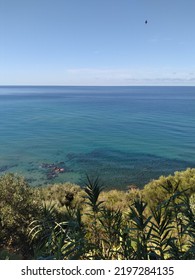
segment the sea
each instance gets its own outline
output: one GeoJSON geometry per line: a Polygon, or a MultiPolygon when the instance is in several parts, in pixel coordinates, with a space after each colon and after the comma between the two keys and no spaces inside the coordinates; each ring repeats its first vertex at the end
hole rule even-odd
{"type": "Polygon", "coordinates": [[[0,86],[0,176],[6,173],[16,173],[26,178],[31,186],[44,186],[56,183],[71,182],[84,186],[87,176],[94,178],[98,177],[104,186],[109,189],[126,189],[132,186],[143,188],[145,184],[162,175],[166,176],[175,172],[195,167],[195,87],[158,87],[154,86],[104,87],[78,86],[74,87],[64,86],[0,86]]]}

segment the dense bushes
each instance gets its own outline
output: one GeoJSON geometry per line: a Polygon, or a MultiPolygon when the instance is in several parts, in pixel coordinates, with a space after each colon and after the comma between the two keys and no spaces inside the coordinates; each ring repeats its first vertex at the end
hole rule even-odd
{"type": "Polygon", "coordinates": [[[143,190],[143,195],[145,199],[150,206],[151,207],[156,206],[171,195],[173,194],[175,188],[177,188],[177,191],[181,191],[181,192],[185,190],[185,193],[189,195],[195,193],[195,169],[192,169],[188,168],[187,170],[178,172],[178,171],[173,174],[175,175],[169,175],[168,177],[162,176],[158,179],[157,180],[153,180],[146,185],[145,186],[143,190]]]}
{"type": "Polygon", "coordinates": [[[85,188],[81,189],[78,185],[68,183],[55,185],[37,189],[30,188],[22,178],[12,174],[8,174],[0,177],[0,189],[1,193],[0,202],[0,224],[1,230],[0,234],[1,250],[5,259],[5,249],[12,252],[20,253],[23,258],[48,259],[195,259],[195,169],[188,169],[182,172],[176,172],[173,176],[161,177],[157,180],[151,181],[142,191],[134,188],[124,191],[112,190],[108,192],[102,188],[101,182],[97,179],[87,178],[85,188]]]}
{"type": "Polygon", "coordinates": [[[29,255],[30,251],[29,241],[27,237],[27,229],[31,219],[37,216],[39,212],[39,200],[35,194],[35,192],[32,188],[31,189],[23,178],[13,174],[7,174],[0,177],[0,248],[8,249],[12,248],[12,253],[18,253],[24,255],[29,255]]]}

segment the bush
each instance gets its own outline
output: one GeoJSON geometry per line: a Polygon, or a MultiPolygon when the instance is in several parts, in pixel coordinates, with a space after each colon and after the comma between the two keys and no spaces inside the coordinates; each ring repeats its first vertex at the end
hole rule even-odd
{"type": "Polygon", "coordinates": [[[147,184],[145,186],[142,193],[143,193],[144,199],[145,199],[151,208],[155,207],[170,197],[173,193],[175,188],[177,188],[177,191],[186,191],[186,193],[190,195],[194,193],[195,193],[195,168],[192,169],[188,168],[187,170],[178,172],[178,171],[173,174],[175,175],[170,175],[166,177],[162,176],[158,179],[157,180],[153,180],[147,184]]]}
{"type": "Polygon", "coordinates": [[[45,187],[39,188],[39,191],[38,189],[40,199],[47,205],[54,205],[55,211],[58,216],[59,220],[61,215],[61,218],[63,218],[67,215],[69,215],[69,210],[73,209],[80,205],[83,200],[82,196],[84,192],[78,185],[67,182],[67,183],[56,184],[45,187]]]}
{"type": "Polygon", "coordinates": [[[91,180],[88,176],[85,189],[71,183],[57,184],[42,188],[31,188],[22,177],[12,174],[6,174],[0,178],[0,258],[77,259],[195,259],[195,195],[194,191],[195,169],[189,169],[185,171],[177,172],[172,176],[162,177],[147,184],[143,190],[134,188],[124,191],[113,190],[105,192],[99,179],[91,180]]]}
{"type": "Polygon", "coordinates": [[[0,247],[6,248],[11,251],[16,252],[21,251],[19,252],[25,255],[29,255],[30,252],[29,243],[27,236],[27,228],[29,223],[32,218],[38,215],[39,209],[39,201],[35,195],[35,192],[28,185],[26,181],[22,177],[12,174],[6,174],[0,177],[0,235],[0,247]]]}

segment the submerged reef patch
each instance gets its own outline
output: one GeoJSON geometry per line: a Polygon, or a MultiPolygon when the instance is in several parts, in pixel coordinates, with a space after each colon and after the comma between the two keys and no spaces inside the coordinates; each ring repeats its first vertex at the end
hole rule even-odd
{"type": "Polygon", "coordinates": [[[106,149],[96,149],[88,153],[75,153],[67,154],[67,158],[73,168],[75,172],[79,172],[81,176],[87,173],[93,176],[100,176],[103,181],[108,188],[124,188],[132,184],[137,186],[141,188],[152,179],[157,179],[159,176],[164,175],[166,176],[173,173],[177,170],[183,170],[189,167],[194,167],[193,163],[175,159],[171,159],[153,155],[147,154],[135,153],[112,150],[106,149]]]}
{"type": "Polygon", "coordinates": [[[12,168],[18,166],[16,164],[12,164],[10,165],[6,165],[0,166],[0,172],[5,172],[12,168]]]}
{"type": "Polygon", "coordinates": [[[46,174],[47,180],[51,180],[57,177],[60,173],[71,172],[71,169],[70,168],[66,166],[65,162],[49,163],[44,163],[46,162],[42,163],[39,167],[42,169],[46,170],[46,174]]]}

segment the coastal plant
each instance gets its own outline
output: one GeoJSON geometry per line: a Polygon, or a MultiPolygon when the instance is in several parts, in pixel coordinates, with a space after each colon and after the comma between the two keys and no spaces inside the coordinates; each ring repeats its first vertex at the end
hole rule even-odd
{"type": "Polygon", "coordinates": [[[136,259],[142,260],[143,259],[147,260],[148,259],[149,249],[149,243],[151,236],[151,232],[152,228],[150,226],[150,222],[152,217],[151,215],[147,216],[146,216],[145,212],[147,205],[146,201],[145,203],[142,198],[137,198],[134,202],[132,206],[130,206],[130,208],[129,219],[132,221],[130,230],[132,231],[132,237],[134,252],[133,258],[136,259]]]}
{"type": "Polygon", "coordinates": [[[34,249],[34,255],[36,259],[38,257],[45,258],[59,259],[62,257],[61,252],[61,248],[64,244],[64,240],[66,237],[68,229],[68,222],[58,222],[54,205],[46,205],[45,202],[42,206],[42,211],[38,218],[33,220],[29,225],[29,230],[28,234],[34,249]]]}
{"type": "Polygon", "coordinates": [[[146,190],[116,191],[105,192],[102,184],[99,178],[87,178],[83,189],[69,183],[52,186],[48,188],[34,189],[29,186],[24,179],[19,176],[12,174],[3,175],[0,179],[0,188],[1,192],[0,203],[0,258],[7,259],[17,258],[54,259],[71,259],[92,260],[96,259],[137,260],[159,259],[163,260],[170,259],[180,260],[195,259],[195,195],[191,193],[193,188],[186,188],[190,180],[188,171],[187,183],[178,173],[176,178],[163,179],[164,184],[158,182],[158,187],[161,191],[159,195],[159,204],[148,199],[148,194],[146,190]],[[120,197],[117,202],[117,193],[120,197]],[[183,187],[181,181],[186,183],[183,187]]]}
{"type": "Polygon", "coordinates": [[[100,194],[104,188],[103,187],[102,183],[100,182],[99,177],[95,178],[96,179],[90,178],[87,174],[86,177],[87,178],[84,190],[86,194],[86,195],[84,198],[86,199],[85,204],[90,206],[91,210],[92,210],[93,214],[97,213],[101,210],[100,207],[100,205],[104,202],[102,201],[98,201],[100,194]]]}
{"type": "Polygon", "coordinates": [[[151,245],[150,245],[152,254],[156,253],[155,254],[156,259],[160,259],[162,260],[166,259],[169,252],[170,247],[171,243],[173,240],[172,232],[173,228],[174,227],[171,219],[172,219],[170,210],[168,206],[168,205],[161,204],[155,209],[151,209],[152,216],[151,223],[151,227],[152,229],[150,239],[151,245]]]}
{"type": "Polygon", "coordinates": [[[194,194],[190,196],[190,197],[186,195],[184,198],[184,202],[186,205],[187,206],[185,211],[185,215],[187,223],[187,231],[191,239],[190,240],[190,241],[194,248],[195,240],[195,194],[194,194]]]}
{"type": "Polygon", "coordinates": [[[72,260],[77,259],[75,260],[84,259],[88,259],[88,251],[90,250],[90,246],[88,245],[88,241],[86,237],[86,229],[82,221],[82,216],[81,209],[77,208],[75,212],[75,215],[73,220],[69,222],[69,233],[62,247],[61,252],[62,250],[63,259],[67,259],[72,260]]]}
{"type": "Polygon", "coordinates": [[[87,236],[89,240],[91,254],[90,258],[95,259],[100,259],[101,257],[101,238],[100,231],[99,216],[102,210],[102,205],[103,201],[99,200],[100,194],[104,188],[98,177],[94,179],[89,177],[90,176],[86,175],[86,181],[84,190],[86,194],[84,197],[85,198],[85,202],[84,203],[87,207],[87,211],[86,215],[88,216],[88,222],[91,224],[88,228],[88,232],[87,236]]]}
{"type": "Polygon", "coordinates": [[[195,259],[195,214],[192,207],[191,202],[191,197],[185,193],[180,197],[181,203],[180,202],[179,219],[180,217],[179,223],[180,223],[177,227],[177,237],[179,237],[174,240],[175,241],[172,247],[172,258],[179,259],[195,259]]]}
{"type": "Polygon", "coordinates": [[[128,234],[127,233],[127,225],[122,212],[120,209],[112,208],[110,204],[106,204],[105,201],[101,200],[103,187],[101,181],[100,183],[99,178],[93,180],[87,176],[87,182],[85,190],[86,194],[85,199],[86,199],[85,204],[88,208],[85,214],[88,218],[86,228],[86,236],[88,244],[87,252],[86,257],[89,259],[128,259],[132,253],[132,249],[130,246],[131,242],[128,234]]]}
{"type": "MultiPolygon", "coordinates": [[[[118,254],[116,254],[116,259],[123,260],[127,260],[134,259],[135,253],[135,248],[134,246],[135,244],[132,237],[131,232],[131,228],[129,224],[129,220],[124,219],[123,224],[124,224],[122,228],[120,228],[120,249],[118,250],[118,254]]],[[[131,221],[130,222],[131,224],[131,221]]]]}
{"type": "MultiPolygon", "coordinates": [[[[87,179],[85,191],[86,195],[83,199],[85,199],[85,204],[87,207],[87,215],[90,219],[92,225],[88,233],[88,238],[86,238],[86,228],[82,221],[82,213],[80,204],[75,204],[74,208],[70,202],[65,204],[66,211],[58,213],[58,208],[56,208],[54,204],[43,204],[42,214],[39,218],[34,220],[29,227],[29,235],[36,251],[35,254],[37,258],[40,254],[42,258],[65,259],[76,259],[83,258],[81,259],[97,258],[97,251],[99,251],[99,243],[98,218],[98,214],[100,210],[102,202],[98,202],[99,195],[102,189],[99,184],[99,179],[92,180],[87,175],[87,179]]],[[[67,198],[67,192],[64,192],[64,196],[67,198]]]]}
{"type": "Polygon", "coordinates": [[[59,216],[61,215],[63,220],[66,213],[68,217],[72,213],[68,213],[68,211],[70,212],[78,207],[82,203],[84,199],[82,198],[84,191],[77,185],[70,183],[55,183],[54,185],[50,185],[42,188],[39,188],[39,195],[42,201],[43,201],[47,204],[53,204],[59,216]]]}
{"type": "Polygon", "coordinates": [[[14,174],[8,173],[0,177],[0,210],[1,218],[0,225],[1,231],[0,235],[1,241],[0,247],[5,247],[8,251],[21,254],[25,257],[29,257],[32,252],[27,232],[28,225],[32,219],[38,215],[40,210],[39,206],[41,201],[36,197],[32,188],[28,184],[23,177],[14,174]]]}
{"type": "MultiPolygon", "coordinates": [[[[51,224],[50,229],[50,234],[48,234],[43,248],[47,248],[45,256],[57,259],[139,259],[186,259],[194,257],[194,223],[194,213],[192,212],[189,200],[189,195],[184,191],[178,191],[179,183],[175,184],[168,182],[165,186],[161,186],[167,194],[167,199],[163,201],[160,205],[150,208],[140,193],[134,197],[134,201],[130,206],[129,211],[124,211],[123,205],[123,212],[119,209],[114,209],[109,206],[100,199],[103,187],[98,178],[94,179],[87,177],[87,181],[84,189],[85,194],[83,203],[73,207],[67,204],[66,218],[65,227],[63,232],[58,215],[54,214],[54,220],[51,224]],[[181,220],[181,214],[183,215],[181,220]]],[[[43,232],[47,232],[47,226],[43,232]]]]}
{"type": "Polygon", "coordinates": [[[123,218],[122,213],[120,209],[116,210],[103,207],[101,211],[101,215],[100,215],[98,220],[99,220],[101,227],[101,242],[102,254],[101,258],[104,259],[114,259],[118,256],[120,255],[121,247],[121,239],[120,241],[122,226],[123,228],[123,218]]]}
{"type": "Polygon", "coordinates": [[[174,238],[172,238],[171,243],[171,255],[177,259],[180,259],[182,256],[184,251],[185,251],[186,242],[187,226],[186,228],[185,216],[186,204],[183,199],[186,195],[187,189],[185,191],[185,189],[181,191],[179,189],[180,183],[178,180],[174,185],[172,181],[168,181],[166,186],[162,186],[166,191],[168,194],[169,198],[162,203],[169,208],[169,212],[171,213],[171,223],[173,226],[173,230],[172,230],[174,238]]]}
{"type": "Polygon", "coordinates": [[[169,188],[170,186],[170,192],[172,188],[172,186],[176,187],[178,184],[178,191],[183,191],[185,190],[188,195],[192,195],[195,191],[195,168],[189,168],[183,171],[177,171],[173,174],[175,175],[170,175],[166,177],[161,175],[158,179],[150,181],[149,183],[145,185],[142,191],[143,196],[145,201],[147,202],[151,209],[153,206],[154,208],[159,205],[164,201],[168,199],[172,194],[164,188],[169,188]]]}

